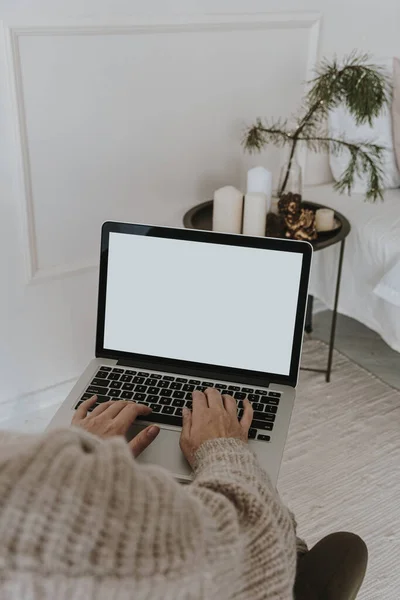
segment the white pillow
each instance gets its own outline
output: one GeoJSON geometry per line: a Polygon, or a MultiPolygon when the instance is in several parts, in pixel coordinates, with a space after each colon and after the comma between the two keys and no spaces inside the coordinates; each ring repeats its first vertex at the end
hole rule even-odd
{"type": "MultiPolygon", "coordinates": [[[[368,123],[361,125],[357,125],[353,117],[344,105],[340,105],[329,114],[329,136],[339,138],[345,136],[346,140],[351,142],[364,141],[372,141],[387,148],[383,153],[382,162],[384,174],[384,188],[396,188],[400,186],[400,174],[397,167],[394,149],[391,108],[387,107],[373,122],[372,128],[368,123]]],[[[349,162],[350,154],[346,148],[337,155],[330,153],[330,164],[333,176],[336,181],[340,179],[349,162]]],[[[364,176],[355,176],[355,183],[352,189],[353,193],[365,193],[368,185],[368,174],[364,176]]],[[[393,72],[393,59],[376,62],[393,72]]]]}

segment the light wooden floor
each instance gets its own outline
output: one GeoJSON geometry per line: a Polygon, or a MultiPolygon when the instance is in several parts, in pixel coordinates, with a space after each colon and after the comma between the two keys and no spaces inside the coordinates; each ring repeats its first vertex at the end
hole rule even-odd
{"type": "MultiPolygon", "coordinates": [[[[393,350],[374,332],[355,320],[338,314],[336,339],[335,344],[336,349],[390,385],[400,389],[400,353],[393,350]]],[[[312,337],[328,342],[330,333],[331,311],[324,311],[313,316],[313,330],[312,337]]]]}

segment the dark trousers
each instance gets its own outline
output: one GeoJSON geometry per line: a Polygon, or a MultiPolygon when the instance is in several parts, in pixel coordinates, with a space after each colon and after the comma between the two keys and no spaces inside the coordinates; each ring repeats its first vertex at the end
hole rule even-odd
{"type": "Polygon", "coordinates": [[[368,559],[367,547],[361,538],[351,533],[340,532],[329,535],[316,544],[312,549],[298,557],[297,573],[294,589],[294,600],[354,600],[362,584],[366,571],[368,559]]]}

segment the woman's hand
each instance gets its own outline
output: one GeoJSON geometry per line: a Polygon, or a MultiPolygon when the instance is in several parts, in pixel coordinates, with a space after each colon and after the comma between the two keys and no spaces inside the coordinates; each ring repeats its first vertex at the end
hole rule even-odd
{"type": "Polygon", "coordinates": [[[253,408],[247,399],[243,400],[244,412],[240,423],[237,416],[237,406],[236,401],[232,396],[226,395],[221,396],[220,392],[214,388],[207,388],[204,393],[197,391],[193,392],[192,412],[186,408],[183,409],[183,425],[180,442],[181,450],[190,464],[194,466],[194,455],[203,442],[217,438],[237,438],[245,442],[248,442],[248,433],[253,417],[253,408]]]}
{"type": "MultiPolygon", "coordinates": [[[[82,403],[76,411],[72,420],[72,424],[80,427],[91,433],[103,438],[115,436],[124,436],[132,424],[139,415],[147,415],[152,412],[150,407],[132,402],[116,401],[111,401],[103,403],[96,407],[91,413],[87,411],[96,401],[98,397],[94,396],[82,403]]],[[[155,426],[149,426],[142,431],[128,443],[135,457],[139,455],[156,437],[161,429],[155,426]]]]}

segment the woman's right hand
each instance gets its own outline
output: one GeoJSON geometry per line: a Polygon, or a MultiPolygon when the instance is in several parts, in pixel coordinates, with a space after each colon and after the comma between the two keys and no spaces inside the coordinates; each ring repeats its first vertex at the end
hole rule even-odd
{"type": "Polygon", "coordinates": [[[244,408],[243,416],[240,423],[237,416],[237,402],[231,395],[222,395],[216,388],[207,388],[204,393],[199,391],[193,392],[192,412],[188,408],[183,408],[183,424],[180,442],[181,449],[192,468],[194,464],[194,456],[199,447],[206,441],[218,438],[237,438],[247,443],[249,430],[253,417],[253,410],[251,404],[246,398],[243,402],[244,408]]]}

